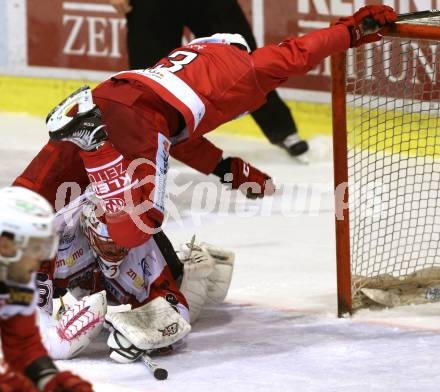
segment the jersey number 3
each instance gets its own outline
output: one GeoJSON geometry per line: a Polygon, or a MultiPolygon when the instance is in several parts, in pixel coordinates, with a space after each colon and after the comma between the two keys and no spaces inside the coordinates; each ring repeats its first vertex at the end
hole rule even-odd
{"type": "Polygon", "coordinates": [[[172,65],[161,64],[153,68],[155,70],[159,69],[164,68],[173,73],[177,72],[183,69],[185,65],[190,63],[199,55],[196,53],[182,50],[178,50],[170,54],[167,59],[172,65]]]}

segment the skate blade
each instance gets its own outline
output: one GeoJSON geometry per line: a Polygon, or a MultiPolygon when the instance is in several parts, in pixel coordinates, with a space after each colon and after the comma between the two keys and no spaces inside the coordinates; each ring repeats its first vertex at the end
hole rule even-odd
{"type": "Polygon", "coordinates": [[[305,165],[309,165],[310,163],[310,158],[308,153],[307,152],[305,153],[295,157],[292,157],[294,161],[298,163],[298,164],[305,165]]]}

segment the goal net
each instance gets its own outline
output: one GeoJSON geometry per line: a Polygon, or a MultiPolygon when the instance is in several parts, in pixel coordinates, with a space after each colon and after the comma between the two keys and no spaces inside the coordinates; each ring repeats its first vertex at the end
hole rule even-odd
{"type": "Polygon", "coordinates": [[[367,306],[391,306],[440,300],[440,95],[439,62],[440,18],[430,18],[398,25],[386,32],[382,41],[333,56],[332,61],[334,157],[336,208],[336,223],[339,315],[367,306]]]}

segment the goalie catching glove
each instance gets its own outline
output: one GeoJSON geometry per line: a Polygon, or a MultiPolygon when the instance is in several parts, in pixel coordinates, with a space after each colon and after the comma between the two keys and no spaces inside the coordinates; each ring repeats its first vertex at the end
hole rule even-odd
{"type": "Polygon", "coordinates": [[[363,44],[377,41],[382,38],[380,34],[378,34],[379,30],[388,25],[397,21],[397,15],[391,7],[384,5],[372,5],[363,7],[353,14],[353,16],[340,18],[336,23],[345,25],[348,29],[350,33],[351,39],[350,47],[357,47],[363,44]]]}
{"type": "Polygon", "coordinates": [[[106,322],[112,331],[107,341],[107,343],[110,348],[110,358],[120,363],[128,363],[137,360],[143,353],[170,346],[184,338],[190,332],[191,328],[190,324],[162,297],[158,297],[142,306],[133,310],[114,313],[108,313],[105,317],[106,322]]]}

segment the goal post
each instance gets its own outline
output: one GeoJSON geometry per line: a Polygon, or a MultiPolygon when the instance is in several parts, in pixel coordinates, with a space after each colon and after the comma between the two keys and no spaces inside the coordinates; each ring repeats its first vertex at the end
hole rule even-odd
{"type": "Polygon", "coordinates": [[[346,72],[340,70],[345,70],[346,66],[346,52],[341,52],[332,56],[331,61],[332,83],[332,99],[333,145],[335,200],[336,255],[337,261],[337,285],[338,315],[340,318],[344,314],[352,312],[350,249],[349,209],[348,204],[349,193],[347,188],[348,180],[347,130],[346,95],[346,72]]]}
{"type": "Polygon", "coordinates": [[[332,87],[333,135],[338,312],[340,317],[362,307],[378,306],[378,307],[427,302],[433,299],[427,293],[438,288],[440,300],[440,50],[440,17],[432,17],[393,25],[383,30],[384,40],[333,55],[331,61],[332,87]]]}

